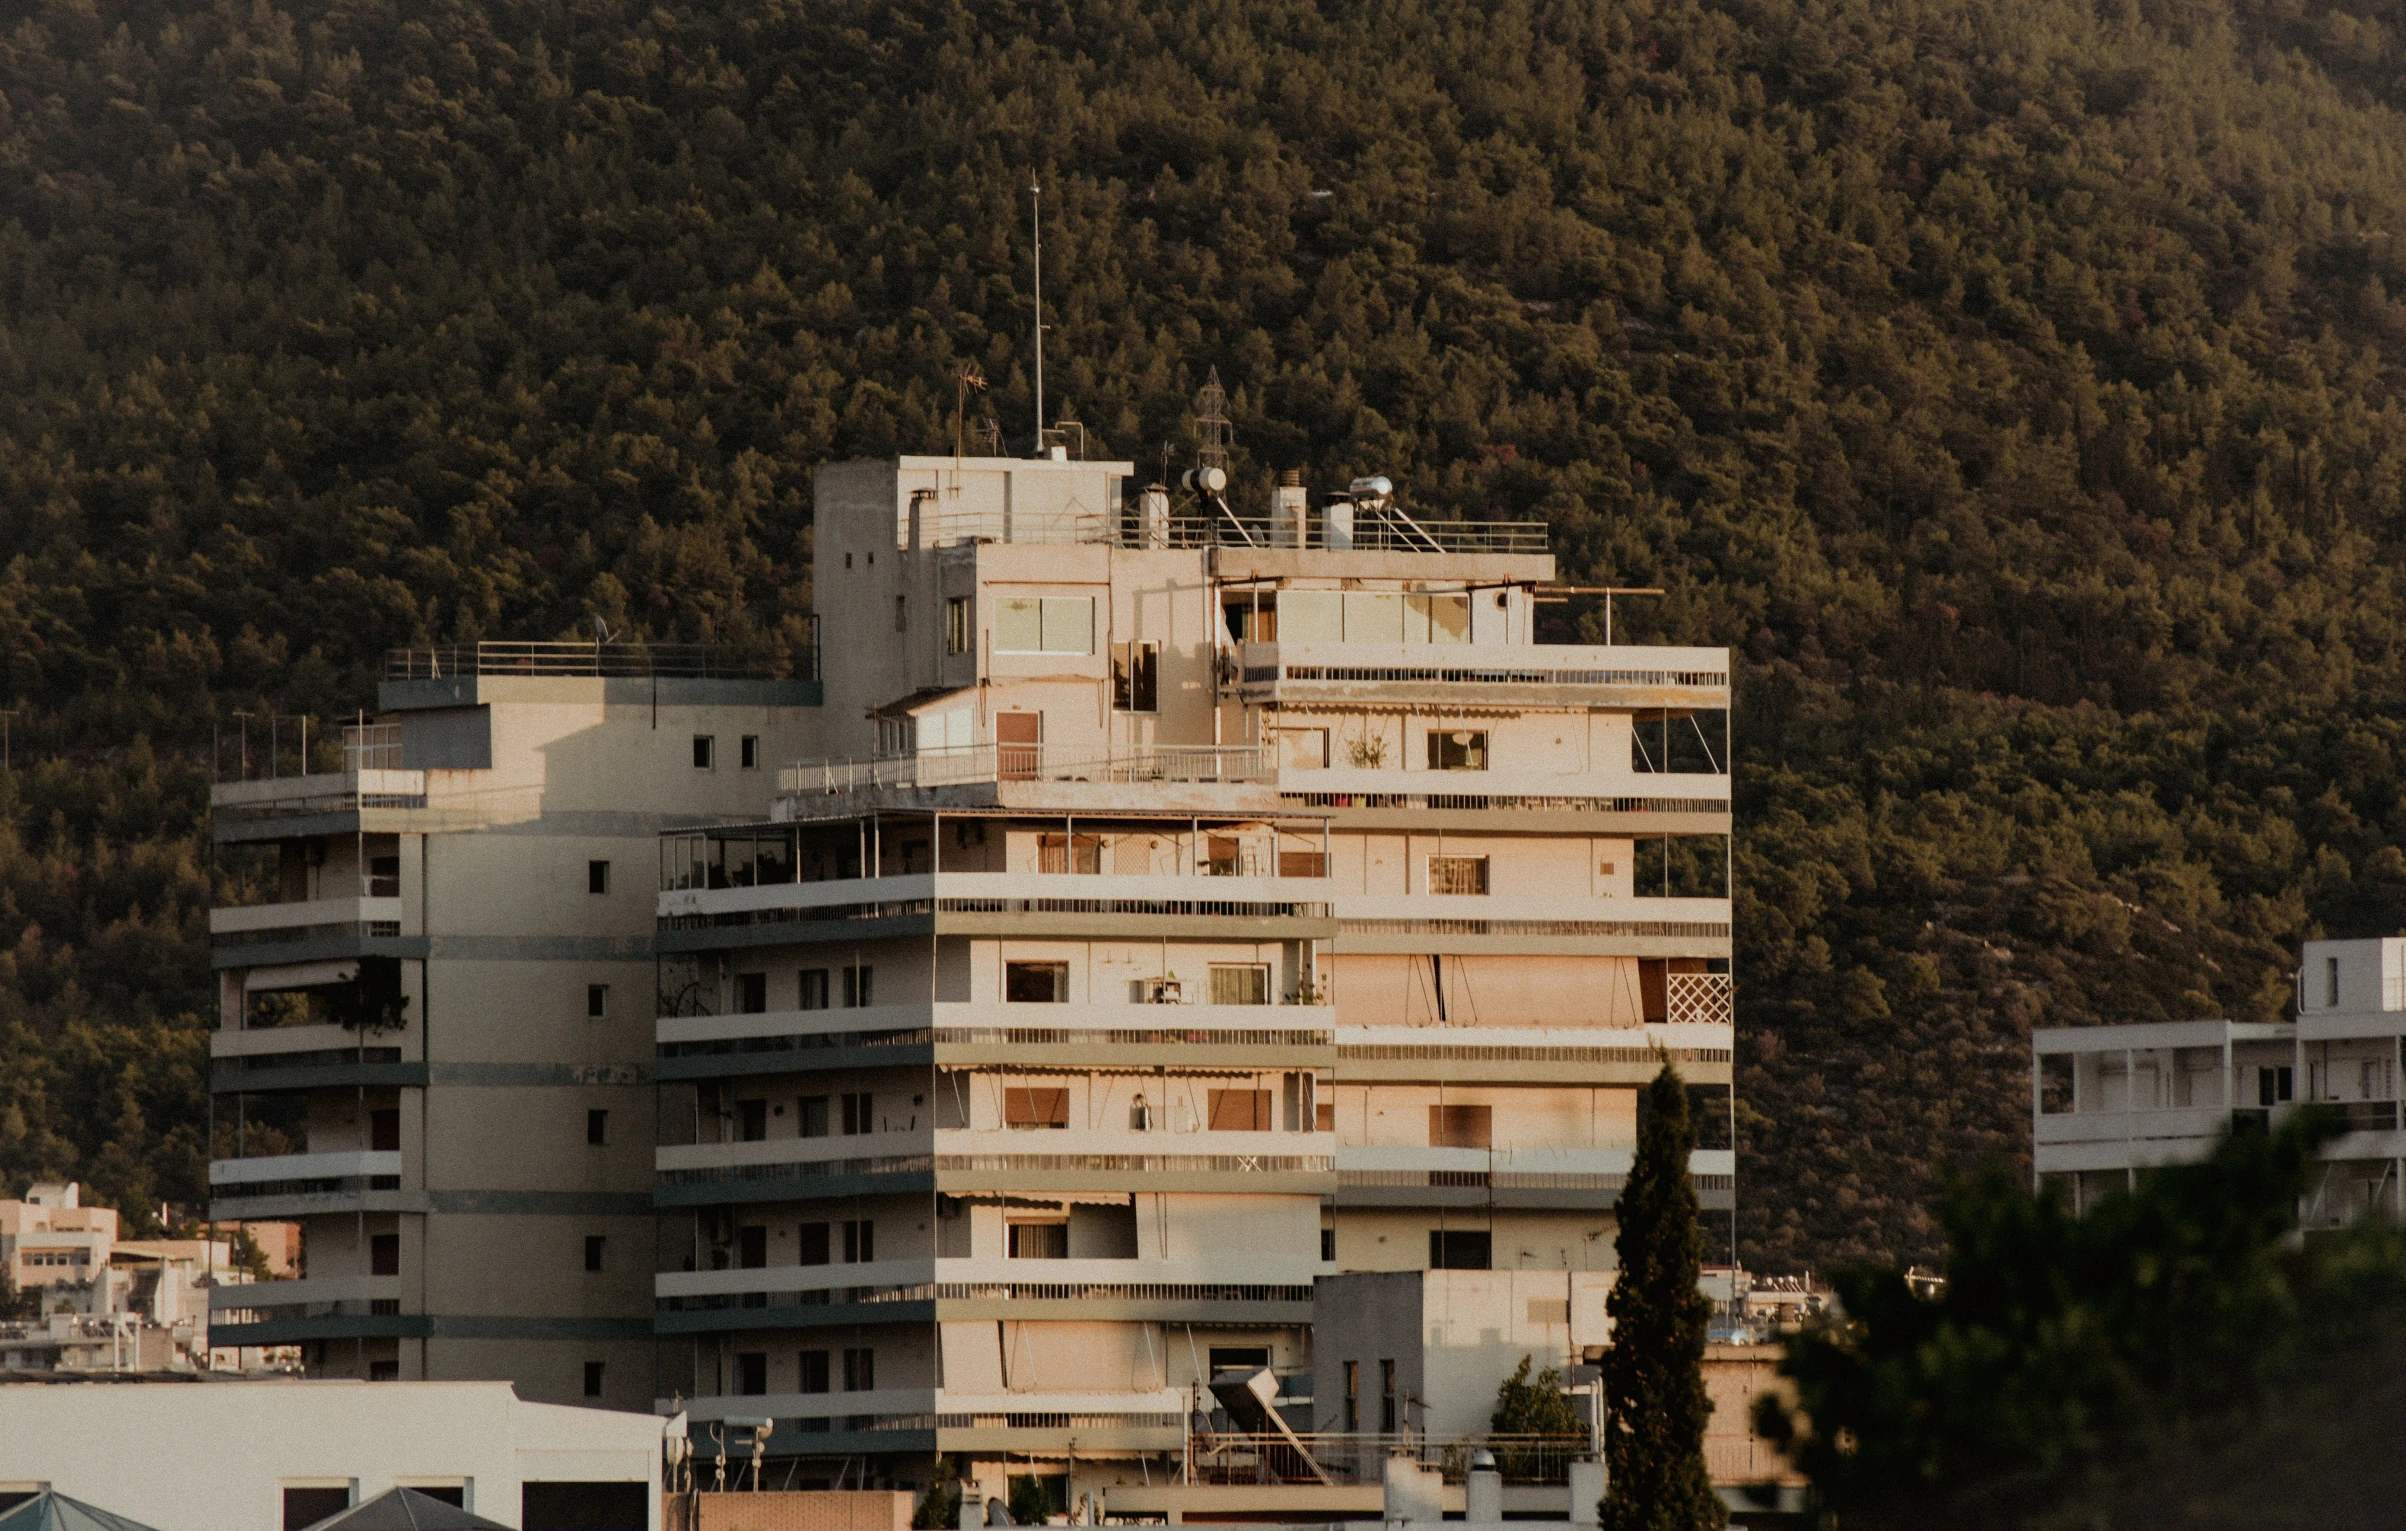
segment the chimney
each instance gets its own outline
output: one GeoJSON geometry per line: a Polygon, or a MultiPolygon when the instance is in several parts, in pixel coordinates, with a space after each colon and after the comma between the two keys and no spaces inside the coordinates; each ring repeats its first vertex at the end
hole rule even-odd
{"type": "Polygon", "coordinates": [[[1282,470],[1274,495],[1271,542],[1274,547],[1302,548],[1308,544],[1308,495],[1302,484],[1300,470],[1282,470]]]}

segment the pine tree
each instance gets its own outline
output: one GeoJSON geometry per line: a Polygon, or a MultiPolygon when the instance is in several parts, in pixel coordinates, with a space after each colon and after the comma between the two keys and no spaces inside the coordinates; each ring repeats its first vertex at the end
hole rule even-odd
{"type": "Polygon", "coordinates": [[[1667,1061],[1645,1093],[1637,1156],[1618,1205],[1618,1278],[1608,1301],[1614,1337],[1603,1363],[1608,1489],[1600,1508],[1601,1531],[1720,1531],[1728,1514],[1712,1486],[1703,1455],[1703,1434],[1710,1411],[1701,1369],[1710,1305],[1698,1288],[1703,1245],[1688,1164],[1695,1140],[1683,1081],[1667,1061]]]}

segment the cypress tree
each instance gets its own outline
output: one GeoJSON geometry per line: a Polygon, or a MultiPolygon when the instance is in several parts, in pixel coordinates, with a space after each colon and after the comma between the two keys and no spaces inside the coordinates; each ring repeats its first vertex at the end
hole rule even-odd
{"type": "Polygon", "coordinates": [[[1695,1140],[1683,1081],[1667,1061],[1645,1092],[1636,1159],[1618,1205],[1618,1278],[1608,1301],[1614,1339],[1603,1360],[1608,1488],[1600,1509],[1601,1531],[1718,1531],[1727,1524],[1727,1510],[1713,1490],[1703,1454],[1703,1434],[1710,1409],[1701,1368],[1711,1305],[1698,1289],[1703,1246],[1688,1164],[1695,1140]]]}

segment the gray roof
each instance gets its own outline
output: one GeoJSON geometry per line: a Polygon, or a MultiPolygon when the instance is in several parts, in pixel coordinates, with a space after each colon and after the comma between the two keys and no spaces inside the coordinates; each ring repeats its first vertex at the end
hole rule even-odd
{"type": "MultiPolygon", "coordinates": [[[[509,1531],[501,1523],[482,1517],[414,1489],[399,1487],[314,1523],[307,1531],[509,1531]]],[[[1,1523],[0,1531],[14,1531],[1,1523]]]]}
{"type": "Polygon", "coordinates": [[[0,1531],[155,1531],[151,1527],[74,1499],[46,1490],[0,1514],[0,1531]]]}

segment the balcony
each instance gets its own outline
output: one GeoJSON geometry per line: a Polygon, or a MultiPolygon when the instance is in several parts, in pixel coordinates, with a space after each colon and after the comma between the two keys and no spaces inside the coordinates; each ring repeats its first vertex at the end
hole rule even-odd
{"type": "MultiPolygon", "coordinates": [[[[1333,900],[1337,926],[1345,952],[1446,953],[1506,955],[1608,955],[1654,957],[1726,957],[1731,953],[1730,900],[1713,898],[1580,899],[1421,894],[1402,896],[1346,896],[1333,900]]],[[[1707,1003],[1710,996],[1694,995],[1690,1004],[1707,1003]]]]}
{"type": "Polygon", "coordinates": [[[424,1211],[427,1202],[423,1192],[402,1190],[403,1156],[398,1151],[356,1150],[211,1161],[211,1216],[213,1220],[234,1221],[297,1217],[326,1212],[424,1211]]]}
{"type": "Polygon", "coordinates": [[[307,900],[212,909],[209,913],[213,968],[223,969],[335,959],[374,954],[407,957],[422,955],[423,939],[402,936],[404,901],[397,897],[360,897],[307,900]]]}
{"type": "Polygon", "coordinates": [[[1729,705],[1729,669],[1726,649],[1608,646],[1379,643],[1289,643],[1244,643],[1239,658],[1239,693],[1247,704],[1323,703],[1499,706],[1711,709],[1729,705]]]}
{"type": "Polygon", "coordinates": [[[924,1001],[850,1009],[665,1017],[657,1022],[658,1079],[669,1080],[861,1067],[999,1064],[1072,1067],[1170,1066],[1310,1068],[1329,1061],[1331,1009],[1324,1005],[1067,1004],[1051,1005],[924,1001]]]}
{"type": "Polygon", "coordinates": [[[403,1278],[396,1276],[337,1276],[316,1278],[235,1283],[209,1288],[209,1305],[212,1313],[274,1313],[278,1316],[315,1316],[354,1309],[362,1314],[372,1311],[369,1305],[380,1302],[395,1304],[404,1296],[403,1278]]]}
{"type": "MultiPolygon", "coordinates": [[[[1492,1149],[1369,1145],[1336,1150],[1339,1206],[1488,1206],[1508,1208],[1586,1208],[1608,1206],[1618,1199],[1634,1158],[1630,1149],[1492,1149]]],[[[1690,1170],[1702,1206],[1710,1210],[1728,1209],[1734,1194],[1734,1154],[1728,1149],[1698,1149],[1691,1153],[1690,1170]]]]}
{"type": "Polygon", "coordinates": [[[211,1032],[212,1092],[219,1094],[273,1093],[333,1086],[422,1087],[428,1082],[428,1065],[406,1059],[396,1037],[368,1035],[338,1024],[314,1024],[211,1032]]]}
{"type": "Polygon", "coordinates": [[[1200,1295],[1260,1286],[1283,1289],[1274,1300],[1309,1302],[1312,1281],[1324,1268],[1311,1256],[1281,1259],[1238,1250],[1223,1258],[1134,1259],[918,1258],[847,1264],[795,1265],[656,1274],[655,1296],[683,1311],[706,1311],[707,1300],[770,1293],[780,1305],[834,1306],[903,1294],[944,1302],[1030,1300],[1063,1301],[1067,1292],[1091,1293],[1091,1301],[1135,1301],[1152,1292],[1164,1301],[1197,1300],[1200,1295]]]}
{"type": "Polygon", "coordinates": [[[1009,743],[946,747],[899,756],[798,761],[779,773],[780,803],[799,819],[853,813],[871,805],[1063,807],[1086,811],[1172,808],[1216,812],[1276,806],[1268,790],[1277,777],[1270,750],[1252,746],[1106,747],[1009,743]]]}
{"type": "Polygon", "coordinates": [[[657,1149],[654,1201],[662,1207],[811,1200],[874,1193],[927,1191],[1124,1192],[1136,1190],[1320,1194],[1333,1188],[1332,1138],[1323,1132],[1177,1130],[1167,1124],[1157,1130],[917,1130],[842,1137],[765,1139],[746,1142],[665,1146],[657,1149]]]}

